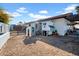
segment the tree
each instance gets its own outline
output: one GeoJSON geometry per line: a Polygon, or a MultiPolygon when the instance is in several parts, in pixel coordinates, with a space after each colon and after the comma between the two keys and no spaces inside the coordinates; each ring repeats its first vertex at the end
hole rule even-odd
{"type": "Polygon", "coordinates": [[[76,9],[77,14],[79,14],[79,6],[76,6],[75,11],[76,9]]]}
{"type": "Polygon", "coordinates": [[[11,16],[5,12],[3,8],[0,8],[0,22],[2,22],[6,24],[8,24],[10,20],[9,19],[11,16]]]}

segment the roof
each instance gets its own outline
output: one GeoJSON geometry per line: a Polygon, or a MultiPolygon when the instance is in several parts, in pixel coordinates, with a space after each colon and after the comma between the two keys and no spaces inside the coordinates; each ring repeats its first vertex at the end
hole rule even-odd
{"type": "Polygon", "coordinates": [[[61,18],[64,18],[70,21],[73,21],[71,19],[73,18],[71,16],[74,14],[70,13],[66,13],[68,14],[57,15],[59,16],[54,16],[47,18],[43,19],[39,19],[36,21],[34,21],[26,23],[24,24],[28,24],[36,22],[46,21],[53,20],[61,18]]]}
{"type": "Polygon", "coordinates": [[[67,18],[70,18],[70,21],[73,22],[69,25],[72,25],[79,24],[79,14],[75,14],[72,16],[67,18]]]}
{"type": "Polygon", "coordinates": [[[52,20],[59,19],[60,18],[64,18],[70,21],[71,21],[71,18],[68,17],[70,17],[74,14],[71,13],[67,13],[67,14],[58,15],[58,16],[51,17],[44,19],[39,20],[41,21],[52,20]]]}

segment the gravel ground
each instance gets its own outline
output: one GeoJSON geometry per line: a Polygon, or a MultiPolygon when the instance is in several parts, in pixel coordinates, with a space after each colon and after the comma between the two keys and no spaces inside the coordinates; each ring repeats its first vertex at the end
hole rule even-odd
{"type": "Polygon", "coordinates": [[[11,35],[11,37],[7,42],[2,48],[0,51],[0,55],[3,56],[73,56],[75,55],[71,53],[62,49],[56,47],[52,45],[46,43],[40,40],[37,40],[36,43],[26,44],[28,45],[24,44],[23,40],[24,41],[25,40],[25,36],[23,35],[19,35],[13,34],[15,35],[11,35]]]}

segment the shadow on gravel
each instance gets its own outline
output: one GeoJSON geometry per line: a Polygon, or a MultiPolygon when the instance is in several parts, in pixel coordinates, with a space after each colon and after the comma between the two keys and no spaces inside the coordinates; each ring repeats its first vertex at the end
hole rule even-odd
{"type": "Polygon", "coordinates": [[[79,38],[75,37],[63,36],[65,37],[57,36],[35,36],[33,37],[29,37],[25,38],[23,42],[24,42],[25,45],[29,44],[36,43],[36,41],[39,41],[37,40],[44,42],[48,44],[56,47],[66,51],[72,53],[76,55],[79,55],[79,40],[78,40],[79,38]],[[76,41],[77,39],[78,41],[76,41]]]}

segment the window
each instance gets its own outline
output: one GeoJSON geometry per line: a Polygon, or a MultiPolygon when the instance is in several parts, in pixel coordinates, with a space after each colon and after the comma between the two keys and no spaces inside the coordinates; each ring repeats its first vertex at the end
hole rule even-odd
{"type": "Polygon", "coordinates": [[[1,33],[2,31],[2,25],[1,27],[1,33]]]}
{"type": "Polygon", "coordinates": [[[45,29],[46,24],[47,23],[43,23],[45,29]]]}
{"type": "Polygon", "coordinates": [[[2,32],[2,26],[0,26],[0,32],[2,32]]]}
{"type": "Polygon", "coordinates": [[[34,27],[32,27],[32,31],[34,34],[34,27]]]}
{"type": "Polygon", "coordinates": [[[49,25],[51,31],[56,32],[56,30],[54,26],[49,25]]]}
{"type": "Polygon", "coordinates": [[[43,23],[43,25],[46,25],[46,23],[43,23]]]}
{"type": "Polygon", "coordinates": [[[36,30],[37,28],[37,23],[36,25],[36,30]]]}
{"type": "Polygon", "coordinates": [[[31,26],[31,24],[28,25],[31,26]]]}

